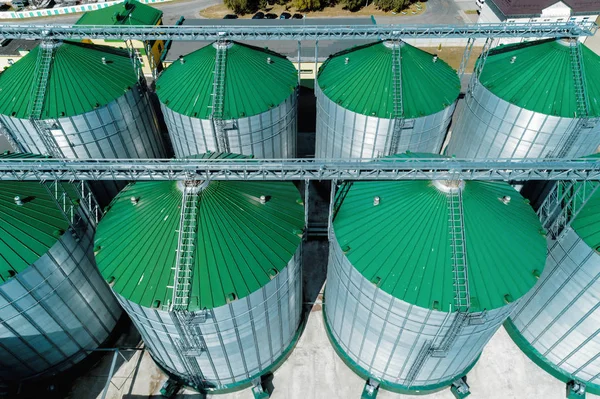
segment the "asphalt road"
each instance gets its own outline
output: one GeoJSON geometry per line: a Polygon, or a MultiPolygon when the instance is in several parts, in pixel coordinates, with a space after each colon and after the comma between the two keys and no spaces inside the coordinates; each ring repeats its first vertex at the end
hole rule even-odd
{"type": "MultiPolygon", "coordinates": [[[[423,14],[414,16],[404,16],[376,17],[377,24],[461,24],[465,22],[465,16],[461,13],[461,9],[475,8],[474,0],[420,0],[426,3],[427,7],[423,14]]],[[[182,15],[188,18],[200,18],[199,12],[203,9],[221,2],[221,0],[177,0],[175,1],[159,4],[153,4],[153,6],[163,11],[163,24],[168,25],[174,24],[182,15]]],[[[2,23],[33,23],[70,24],[76,22],[79,18],[81,14],[71,14],[52,17],[25,19],[15,21],[3,20],[2,23]]]]}

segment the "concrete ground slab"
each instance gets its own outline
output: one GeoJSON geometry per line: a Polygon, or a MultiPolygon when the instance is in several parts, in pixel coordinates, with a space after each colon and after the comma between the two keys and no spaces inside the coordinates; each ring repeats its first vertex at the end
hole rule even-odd
{"type": "MultiPolygon", "coordinates": [[[[336,354],[331,346],[325,333],[322,310],[318,304],[310,314],[306,328],[297,346],[290,357],[274,374],[273,384],[275,388],[271,399],[358,399],[365,382],[350,370],[336,354]]],[[[541,370],[522,353],[502,327],[485,348],[480,360],[467,377],[472,391],[471,399],[562,399],[566,396],[564,384],[541,370]]],[[[156,367],[147,351],[138,352],[120,367],[110,383],[106,399],[127,399],[158,398],[160,387],[167,377],[156,367]]],[[[109,363],[109,355],[88,373],[75,382],[69,399],[101,399],[102,395],[98,388],[104,387],[109,363]]],[[[223,399],[252,399],[250,388],[238,392],[220,395],[207,395],[206,398],[223,399]]],[[[423,397],[429,399],[453,399],[452,393],[448,389],[423,397]]],[[[407,399],[412,397],[380,390],[379,399],[407,399]]],[[[177,399],[202,399],[202,395],[190,390],[185,390],[178,395],[177,399]]],[[[600,399],[600,396],[587,394],[587,399],[600,399]]]]}

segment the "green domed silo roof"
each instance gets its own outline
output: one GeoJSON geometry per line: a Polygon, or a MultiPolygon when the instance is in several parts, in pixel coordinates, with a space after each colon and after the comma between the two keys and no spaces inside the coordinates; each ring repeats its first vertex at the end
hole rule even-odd
{"type": "MultiPolygon", "coordinates": [[[[56,205],[53,198],[39,182],[0,181],[0,285],[14,275],[23,271],[45,254],[56,243],[60,237],[70,226],[61,211],[56,205]],[[17,205],[15,201],[16,195],[22,199],[24,205],[17,205]]],[[[1,154],[0,159],[40,157],[32,154],[1,154]]],[[[71,198],[78,198],[76,192],[66,182],[63,186],[71,196],[71,198]]]]}
{"type": "MultiPolygon", "coordinates": [[[[447,194],[435,187],[431,181],[392,181],[360,182],[353,183],[339,210],[333,224],[336,238],[351,264],[369,281],[378,282],[380,289],[401,300],[425,308],[447,311],[454,308],[453,268],[447,194]],[[374,205],[375,196],[381,197],[379,205],[374,205]]],[[[498,182],[466,181],[462,191],[465,237],[472,311],[489,310],[504,306],[506,298],[518,299],[533,287],[544,267],[546,256],[546,243],[539,220],[529,204],[509,184],[498,182]],[[503,197],[511,197],[508,203],[501,201],[503,197]]],[[[410,157],[437,157],[434,155],[412,153],[410,157]]]]}
{"type": "MultiPolygon", "coordinates": [[[[345,50],[333,55],[321,66],[318,76],[319,87],[327,97],[344,108],[360,114],[382,118],[393,118],[394,110],[394,98],[392,64],[392,49],[383,42],[377,42],[345,50]]],[[[405,118],[417,118],[437,113],[454,103],[458,98],[460,90],[460,82],[456,71],[440,59],[433,63],[433,55],[403,42],[401,46],[402,99],[405,118]]]]}
{"type": "MultiPolygon", "coordinates": [[[[127,51],[109,47],[73,42],[63,42],[54,50],[53,59],[50,69],[44,103],[42,110],[42,119],[74,116],[88,112],[112,102],[123,95],[136,84],[137,78],[127,51]],[[101,62],[103,57],[107,63],[101,62]]],[[[27,119],[33,83],[40,47],[38,46],[17,62],[0,74],[0,114],[23,119],[27,119]]]]}
{"type": "MultiPolygon", "coordinates": [[[[188,311],[224,306],[231,293],[240,299],[259,289],[269,282],[275,273],[284,269],[300,245],[304,219],[304,209],[297,188],[290,182],[211,181],[199,194],[196,243],[192,288],[188,311]],[[267,196],[267,202],[261,203],[260,196],[267,196]]],[[[96,235],[96,261],[103,278],[113,283],[113,290],[125,298],[142,306],[150,308],[169,304],[171,300],[178,240],[182,195],[177,182],[163,181],[159,182],[138,182],[129,185],[114,199],[106,215],[99,224],[96,235]],[[130,197],[138,198],[138,204],[132,205],[130,197]]],[[[222,157],[219,153],[208,157],[222,157]]]]}
{"type": "MultiPolygon", "coordinates": [[[[549,115],[572,118],[576,115],[577,109],[573,71],[569,44],[560,40],[550,39],[546,40],[499,46],[491,50],[486,60],[480,79],[482,85],[499,97],[510,103],[528,110],[549,115]]],[[[590,116],[600,116],[600,57],[584,45],[579,43],[582,55],[582,68],[586,78],[585,84],[590,103],[590,116]]]]}
{"type": "MultiPolygon", "coordinates": [[[[298,77],[296,68],[286,57],[265,49],[235,42],[231,42],[226,51],[226,66],[224,78],[224,119],[232,119],[253,116],[264,112],[284,102],[294,91],[297,85],[298,77]]],[[[211,44],[183,57],[183,62],[175,61],[163,72],[157,81],[156,92],[161,102],[173,111],[191,117],[202,119],[209,119],[211,114],[216,48],[211,44]]]]}

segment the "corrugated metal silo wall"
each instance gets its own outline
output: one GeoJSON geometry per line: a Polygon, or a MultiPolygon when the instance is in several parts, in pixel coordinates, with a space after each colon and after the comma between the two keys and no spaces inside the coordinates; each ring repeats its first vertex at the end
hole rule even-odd
{"type": "Polygon", "coordinates": [[[516,308],[510,319],[526,341],[552,364],[582,381],[600,385],[600,255],[586,244],[575,231],[570,228],[558,242],[548,238],[549,252],[544,271],[535,287],[527,294],[516,308]]]}
{"type": "Polygon", "coordinates": [[[420,371],[412,382],[406,380],[419,352],[426,342],[442,338],[452,323],[455,313],[451,314],[446,322],[447,313],[419,307],[400,300],[379,289],[360,274],[351,264],[344,254],[334,235],[330,243],[329,263],[325,296],[325,307],[326,321],[334,339],[349,358],[371,376],[389,383],[414,388],[443,383],[449,384],[474,363],[489,340],[506,319],[514,308],[513,304],[489,311],[483,324],[466,325],[445,357],[428,357],[420,371]]]}
{"type": "MultiPolygon", "coordinates": [[[[292,158],[296,156],[297,118],[297,94],[294,92],[282,103],[266,112],[253,116],[226,121],[226,132],[229,143],[229,152],[237,153],[245,155],[253,155],[257,158],[292,158]]],[[[177,159],[213,151],[218,151],[211,121],[204,119],[193,118],[173,111],[163,104],[161,106],[177,159]]]]}
{"type": "MultiPolygon", "coordinates": [[[[450,141],[445,154],[468,158],[543,158],[558,151],[565,139],[574,129],[577,119],[551,116],[524,109],[510,103],[498,97],[480,83],[476,83],[472,94],[467,92],[464,104],[455,117],[450,141]]],[[[600,143],[600,122],[592,129],[585,129],[564,156],[569,157],[577,157],[595,153],[600,143]]]]}
{"type": "MultiPolygon", "coordinates": [[[[148,99],[139,86],[136,85],[119,98],[104,106],[83,114],[70,117],[62,117],[57,119],[58,125],[52,132],[57,143],[66,158],[88,159],[93,158],[164,158],[166,154],[148,99]]],[[[0,117],[17,142],[22,146],[24,151],[39,154],[49,154],[29,120],[2,115],[0,117]]]]}
{"type": "Polygon", "coordinates": [[[85,358],[89,354],[86,350],[98,348],[110,335],[123,311],[108,286],[99,274],[94,261],[93,248],[93,229],[88,227],[87,232],[77,241],[69,231],[65,233],[49,251],[26,269],[0,286],[0,381],[16,381],[38,375],[63,371],[85,358]]]}
{"type": "MultiPolygon", "coordinates": [[[[229,304],[208,310],[209,315],[204,322],[194,321],[188,326],[181,326],[178,317],[172,312],[160,309],[152,309],[140,306],[117,295],[124,308],[140,332],[153,357],[164,369],[189,381],[187,377],[197,365],[207,383],[217,389],[248,382],[274,363],[289,347],[297,331],[301,316],[302,302],[301,249],[299,247],[295,255],[281,272],[262,288],[246,297],[236,300],[229,304]],[[184,355],[181,350],[181,334],[186,334],[185,340],[198,339],[186,331],[195,331],[204,343],[206,350],[200,355],[184,355]]],[[[188,317],[193,321],[199,312],[192,312],[188,317]]]]}
{"type": "MultiPolygon", "coordinates": [[[[389,142],[393,129],[393,120],[358,114],[342,107],[332,101],[319,89],[317,84],[315,88],[317,99],[316,158],[371,158],[389,155],[389,142]]],[[[416,152],[439,153],[449,127],[456,102],[441,111],[425,117],[405,120],[404,125],[396,153],[402,153],[408,150],[416,152]]]]}

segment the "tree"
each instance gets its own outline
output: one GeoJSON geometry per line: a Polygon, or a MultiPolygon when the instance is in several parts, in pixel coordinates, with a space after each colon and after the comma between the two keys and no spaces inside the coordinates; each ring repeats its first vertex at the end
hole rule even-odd
{"type": "Polygon", "coordinates": [[[365,5],[366,1],[367,0],[344,0],[343,5],[344,3],[345,8],[349,10],[350,11],[356,11],[360,9],[361,7],[365,5]]]}
{"type": "Polygon", "coordinates": [[[296,9],[300,11],[306,11],[317,10],[321,9],[321,4],[320,0],[293,0],[293,4],[296,9]]]}
{"type": "Polygon", "coordinates": [[[242,14],[249,13],[253,12],[257,10],[259,5],[259,0],[224,0],[224,4],[230,9],[232,10],[237,14],[242,14]]]}
{"type": "Polygon", "coordinates": [[[380,9],[384,11],[393,11],[398,12],[402,10],[411,3],[409,0],[374,0],[374,4],[380,9]]]}

